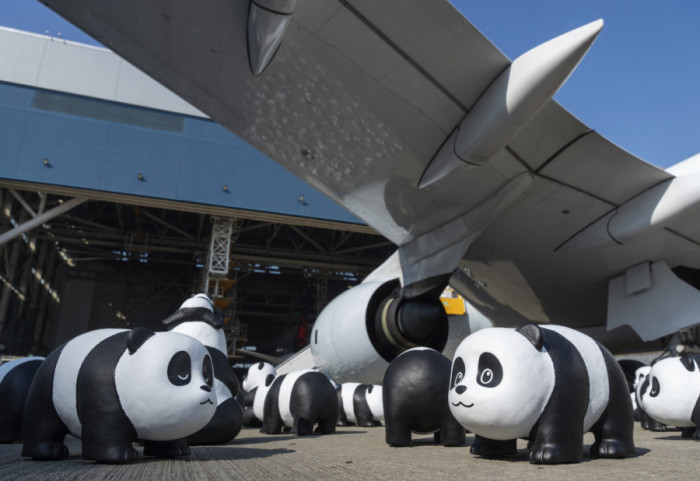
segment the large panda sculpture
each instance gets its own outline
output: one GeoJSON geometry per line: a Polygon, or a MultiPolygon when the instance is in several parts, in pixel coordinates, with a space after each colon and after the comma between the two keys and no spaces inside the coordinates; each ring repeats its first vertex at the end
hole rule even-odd
{"type": "Polygon", "coordinates": [[[385,435],[387,444],[396,447],[410,446],[413,432],[423,434],[434,433],[435,440],[445,446],[459,446],[466,443],[466,432],[452,415],[447,399],[447,388],[450,377],[450,362],[448,358],[433,349],[417,347],[403,352],[392,361],[386,371],[383,380],[383,407],[385,419],[385,435]]]}
{"type": "Polygon", "coordinates": [[[384,417],[383,413],[382,386],[378,385],[370,385],[350,382],[352,383],[344,383],[337,389],[338,399],[338,425],[343,426],[354,424],[365,427],[381,426],[381,422],[384,417]]]}
{"type": "Polygon", "coordinates": [[[32,381],[36,372],[43,361],[43,357],[32,356],[7,362],[0,366],[0,443],[10,443],[22,441],[22,426],[24,404],[32,381]]]}
{"type": "Polygon", "coordinates": [[[217,402],[216,413],[209,423],[199,431],[188,437],[188,444],[193,445],[226,443],[238,435],[243,425],[243,410],[236,398],[239,388],[239,381],[228,360],[226,338],[223,329],[224,322],[220,312],[206,294],[197,294],[184,302],[176,312],[162,322],[172,331],[188,335],[200,341],[208,350],[213,363],[214,373],[214,389],[216,393],[217,402]]]}
{"type": "Polygon", "coordinates": [[[139,453],[131,446],[134,440],[144,441],[143,454],[148,456],[171,457],[188,455],[190,451],[185,438],[198,431],[210,421],[216,410],[216,395],[212,388],[214,379],[212,361],[208,351],[200,342],[189,336],[171,332],[155,333],[144,327],[131,330],[103,329],[82,334],[54,350],[39,367],[29,390],[25,407],[24,438],[22,456],[45,460],[65,458],[69,453],[63,442],[65,435],[69,433],[82,439],[82,458],[99,462],[120,463],[136,460],[139,453]]]}
{"type": "Polygon", "coordinates": [[[591,338],[572,329],[550,325],[546,327],[529,324],[516,329],[496,328],[483,329],[469,336],[458,346],[453,363],[449,392],[450,407],[456,419],[477,437],[471,449],[472,453],[484,456],[502,456],[516,453],[516,438],[529,439],[529,458],[532,463],[572,463],[581,461],[584,433],[592,431],[596,439],[590,449],[590,456],[617,458],[634,454],[632,405],[623,372],[611,354],[591,338]]]}
{"type": "Polygon", "coordinates": [[[260,407],[260,418],[256,416],[253,407],[258,386],[265,383],[270,376],[274,379],[277,374],[273,365],[266,362],[259,362],[250,366],[246,375],[242,383],[243,397],[243,426],[248,427],[262,427],[262,407],[260,407]]]}
{"type": "Polygon", "coordinates": [[[640,400],[642,407],[649,416],[662,423],[683,428],[695,428],[691,434],[691,429],[687,429],[687,436],[700,441],[700,367],[697,360],[685,354],[679,357],[666,358],[654,363],[640,390],[640,400]]]}
{"type": "Polygon", "coordinates": [[[259,385],[254,406],[259,405],[258,397],[264,397],[263,408],[263,425],[261,431],[270,434],[279,434],[285,428],[291,428],[291,432],[301,436],[314,433],[327,434],[335,432],[338,410],[338,403],[335,389],[328,378],[323,374],[317,371],[308,369],[295,371],[278,376],[268,385],[259,385]],[[316,423],[319,427],[314,431],[316,423]]]}

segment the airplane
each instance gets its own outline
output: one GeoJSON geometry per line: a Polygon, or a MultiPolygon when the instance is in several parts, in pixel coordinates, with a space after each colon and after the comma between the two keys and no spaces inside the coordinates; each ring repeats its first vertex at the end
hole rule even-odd
{"type": "Polygon", "coordinates": [[[311,333],[310,359],[337,381],[377,382],[390,360],[409,347],[421,345],[442,349],[449,336],[448,320],[438,296],[448,284],[495,325],[514,326],[529,322],[564,324],[593,336],[615,352],[649,346],[651,341],[697,326],[700,303],[700,222],[700,156],[692,157],[668,169],[660,169],[619,148],[573,116],[552,97],[582,59],[604,25],[600,19],[538,45],[511,62],[446,0],[272,0],[188,2],[120,0],[43,0],[45,4],[221,124],[343,206],[398,246],[396,252],[361,284],[335,298],[319,316],[311,333]]]}

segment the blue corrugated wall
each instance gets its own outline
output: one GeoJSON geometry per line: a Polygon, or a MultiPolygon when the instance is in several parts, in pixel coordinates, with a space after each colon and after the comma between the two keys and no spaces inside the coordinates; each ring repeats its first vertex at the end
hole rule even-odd
{"type": "Polygon", "coordinates": [[[0,178],[43,183],[241,209],[355,223],[361,222],[334,202],[254,149],[219,125],[212,121],[50,92],[0,82],[0,178]],[[144,122],[149,125],[163,124],[163,128],[144,128],[144,122]],[[300,195],[304,196],[306,206],[298,201],[300,195]],[[49,165],[44,165],[43,159],[48,159],[49,165]]]}

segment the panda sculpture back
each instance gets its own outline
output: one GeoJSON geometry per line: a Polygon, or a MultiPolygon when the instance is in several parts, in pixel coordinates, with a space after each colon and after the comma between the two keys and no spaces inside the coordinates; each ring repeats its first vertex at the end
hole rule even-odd
{"type": "Polygon", "coordinates": [[[450,369],[450,360],[440,353],[430,348],[413,348],[402,353],[391,362],[385,373],[382,384],[386,442],[393,447],[410,446],[412,432],[423,434],[434,433],[435,439],[445,446],[454,446],[463,445],[466,441],[465,431],[452,415],[447,400],[447,387],[449,383],[450,369]]]}
{"type": "Polygon", "coordinates": [[[259,413],[259,404],[263,403],[263,425],[261,431],[270,434],[279,434],[285,427],[300,436],[307,435],[312,433],[329,434],[335,432],[338,409],[336,392],[330,380],[323,374],[314,370],[297,370],[274,378],[269,374],[267,380],[271,382],[258,386],[254,406],[256,417],[259,413]],[[312,429],[318,424],[317,430],[312,429]]]}
{"type": "Polygon", "coordinates": [[[155,333],[143,327],[131,330],[101,329],[80,335],[53,351],[40,366],[30,387],[25,408],[23,457],[48,460],[68,457],[68,451],[63,442],[65,435],[69,433],[82,439],[82,458],[101,462],[120,463],[134,460],[139,456],[131,443],[138,439],[144,441],[144,455],[166,457],[189,455],[190,450],[185,438],[205,426],[215,413],[216,396],[213,390],[213,371],[211,358],[205,347],[193,337],[171,332],[155,333]]]}
{"type": "Polygon", "coordinates": [[[693,439],[700,440],[700,367],[696,358],[686,355],[677,357],[666,358],[653,363],[650,370],[639,391],[641,404],[645,412],[654,419],[668,425],[684,428],[695,428],[693,433],[688,433],[693,439]]]}
{"type": "Polygon", "coordinates": [[[4,363],[0,367],[0,443],[9,443],[22,441],[22,425],[24,405],[33,378],[44,358],[35,356],[18,359],[4,363]]]}
{"type": "Polygon", "coordinates": [[[381,422],[384,418],[383,410],[382,391],[382,386],[378,385],[371,385],[352,382],[344,383],[337,389],[338,399],[338,425],[342,426],[354,424],[365,427],[370,427],[381,426],[381,422]]]}
{"type": "Polygon", "coordinates": [[[453,362],[449,393],[450,406],[456,419],[477,437],[471,449],[472,453],[484,456],[499,456],[516,453],[516,438],[529,438],[529,458],[532,463],[568,463],[581,461],[584,432],[592,431],[596,437],[589,454],[595,457],[622,457],[634,454],[632,404],[623,372],[611,354],[592,339],[572,329],[559,326],[528,324],[517,329],[487,328],[468,336],[457,348],[453,362]]]}
{"type": "Polygon", "coordinates": [[[172,331],[191,336],[201,342],[208,350],[213,363],[214,373],[214,388],[217,398],[217,405],[215,414],[207,425],[187,438],[190,445],[205,444],[217,444],[226,443],[237,436],[243,426],[243,409],[236,398],[240,385],[237,377],[228,360],[226,338],[223,330],[224,320],[220,312],[206,294],[198,294],[186,300],[176,312],[162,322],[172,331]]]}

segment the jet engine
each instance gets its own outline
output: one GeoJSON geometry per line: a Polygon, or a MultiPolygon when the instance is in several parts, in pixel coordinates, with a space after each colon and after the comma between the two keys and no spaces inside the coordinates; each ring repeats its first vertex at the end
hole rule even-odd
{"type": "Polygon", "coordinates": [[[439,297],[444,285],[418,294],[401,289],[398,279],[366,282],[352,288],[335,298],[320,314],[312,329],[310,343],[314,365],[338,383],[351,381],[372,384],[380,384],[389,362],[402,352],[415,346],[426,346],[441,351],[447,342],[448,334],[448,319],[439,297]]]}

